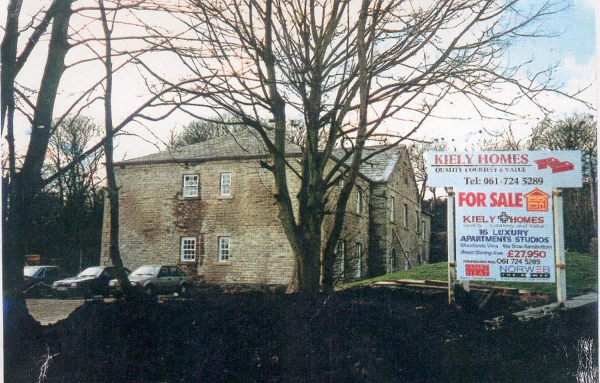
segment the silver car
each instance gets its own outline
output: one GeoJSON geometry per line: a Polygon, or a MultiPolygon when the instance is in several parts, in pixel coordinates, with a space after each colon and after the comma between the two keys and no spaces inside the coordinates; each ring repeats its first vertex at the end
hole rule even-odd
{"type": "MultiPolygon", "coordinates": [[[[133,271],[128,277],[133,287],[139,289],[143,290],[146,295],[153,296],[160,294],[172,294],[177,293],[181,296],[189,296],[193,283],[192,279],[178,267],[173,265],[144,265],[133,271]]],[[[114,279],[109,282],[109,292],[114,296],[121,296],[122,290],[117,280],[114,279]]]]}

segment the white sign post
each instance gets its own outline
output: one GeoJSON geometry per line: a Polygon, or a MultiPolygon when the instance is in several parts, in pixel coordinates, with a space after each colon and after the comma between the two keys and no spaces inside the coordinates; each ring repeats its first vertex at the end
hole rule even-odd
{"type": "Polygon", "coordinates": [[[553,191],[553,188],[572,187],[582,187],[581,151],[546,152],[542,151],[520,152],[426,152],[426,161],[428,165],[428,185],[436,187],[452,187],[448,200],[448,238],[449,290],[453,289],[454,278],[467,282],[473,280],[483,281],[556,282],[558,301],[566,300],[566,288],[562,207],[562,192],[553,191]]]}

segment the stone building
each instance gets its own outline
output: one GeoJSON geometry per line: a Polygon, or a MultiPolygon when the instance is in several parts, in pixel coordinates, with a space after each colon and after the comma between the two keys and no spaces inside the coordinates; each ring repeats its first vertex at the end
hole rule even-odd
{"type": "MultiPolygon", "coordinates": [[[[293,275],[293,255],[278,218],[278,209],[273,200],[274,185],[271,173],[260,164],[269,161],[268,153],[252,132],[246,132],[118,163],[116,169],[117,182],[120,187],[120,249],[124,264],[132,270],[141,265],[162,263],[177,264],[201,282],[222,285],[288,285],[293,275]]],[[[338,248],[337,281],[362,279],[427,262],[428,252],[429,219],[420,213],[416,187],[405,148],[395,148],[384,153],[377,154],[364,163],[349,201],[344,226],[338,248]]],[[[111,263],[108,256],[109,233],[108,226],[108,206],[105,207],[101,264],[111,263]]],[[[286,149],[291,166],[299,166],[301,147],[289,142],[286,149]]],[[[299,188],[299,179],[289,171],[290,196],[295,196],[299,188]]],[[[340,187],[333,188],[328,198],[332,207],[340,187]]],[[[333,223],[329,215],[324,222],[325,228],[333,223]]]]}

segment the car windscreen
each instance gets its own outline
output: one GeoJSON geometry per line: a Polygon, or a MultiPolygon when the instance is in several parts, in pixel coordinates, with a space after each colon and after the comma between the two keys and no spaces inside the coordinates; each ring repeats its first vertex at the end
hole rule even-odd
{"type": "Polygon", "coordinates": [[[24,276],[27,277],[34,277],[36,274],[41,268],[42,267],[36,266],[27,266],[25,267],[24,268],[24,276]]]}
{"type": "Polygon", "coordinates": [[[137,269],[131,273],[132,276],[141,275],[147,275],[152,276],[156,275],[160,266],[142,266],[137,269]]]}
{"type": "Polygon", "coordinates": [[[95,277],[99,275],[103,270],[103,267],[89,267],[78,274],[78,277],[95,277]]]}

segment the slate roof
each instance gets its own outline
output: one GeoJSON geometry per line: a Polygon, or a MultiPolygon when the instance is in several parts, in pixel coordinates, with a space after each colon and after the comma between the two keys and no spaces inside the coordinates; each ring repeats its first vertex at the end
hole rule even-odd
{"type": "MultiPolygon", "coordinates": [[[[118,164],[144,164],[187,161],[196,161],[222,159],[230,159],[267,156],[268,152],[257,132],[246,131],[238,133],[232,134],[195,144],[160,152],[137,158],[122,161],[118,164]]],[[[288,141],[286,144],[286,152],[291,155],[301,153],[301,148],[297,145],[288,141]]]]}
{"type": "MultiPolygon", "coordinates": [[[[255,158],[267,156],[268,152],[259,135],[252,131],[245,131],[191,145],[118,162],[125,165],[196,161],[249,158],[255,158]]],[[[372,182],[382,182],[387,180],[401,156],[401,147],[395,147],[372,156],[361,164],[360,173],[372,182]]],[[[287,155],[301,155],[301,147],[289,141],[285,144],[287,155]]],[[[363,159],[383,148],[382,146],[365,147],[363,154],[363,159]]],[[[334,149],[333,156],[338,160],[342,159],[345,153],[343,148],[334,149]]],[[[350,163],[351,157],[345,162],[350,163]]]]}
{"type": "MultiPolygon", "coordinates": [[[[383,146],[372,146],[370,147],[365,147],[363,151],[363,159],[368,158],[362,162],[360,169],[360,173],[373,182],[382,182],[387,181],[397,163],[401,157],[402,147],[395,147],[380,153],[374,154],[385,147],[383,146]]],[[[345,153],[344,149],[335,149],[333,154],[336,158],[341,159],[345,153]]],[[[351,157],[347,160],[348,164],[351,160],[351,157]]]]}

